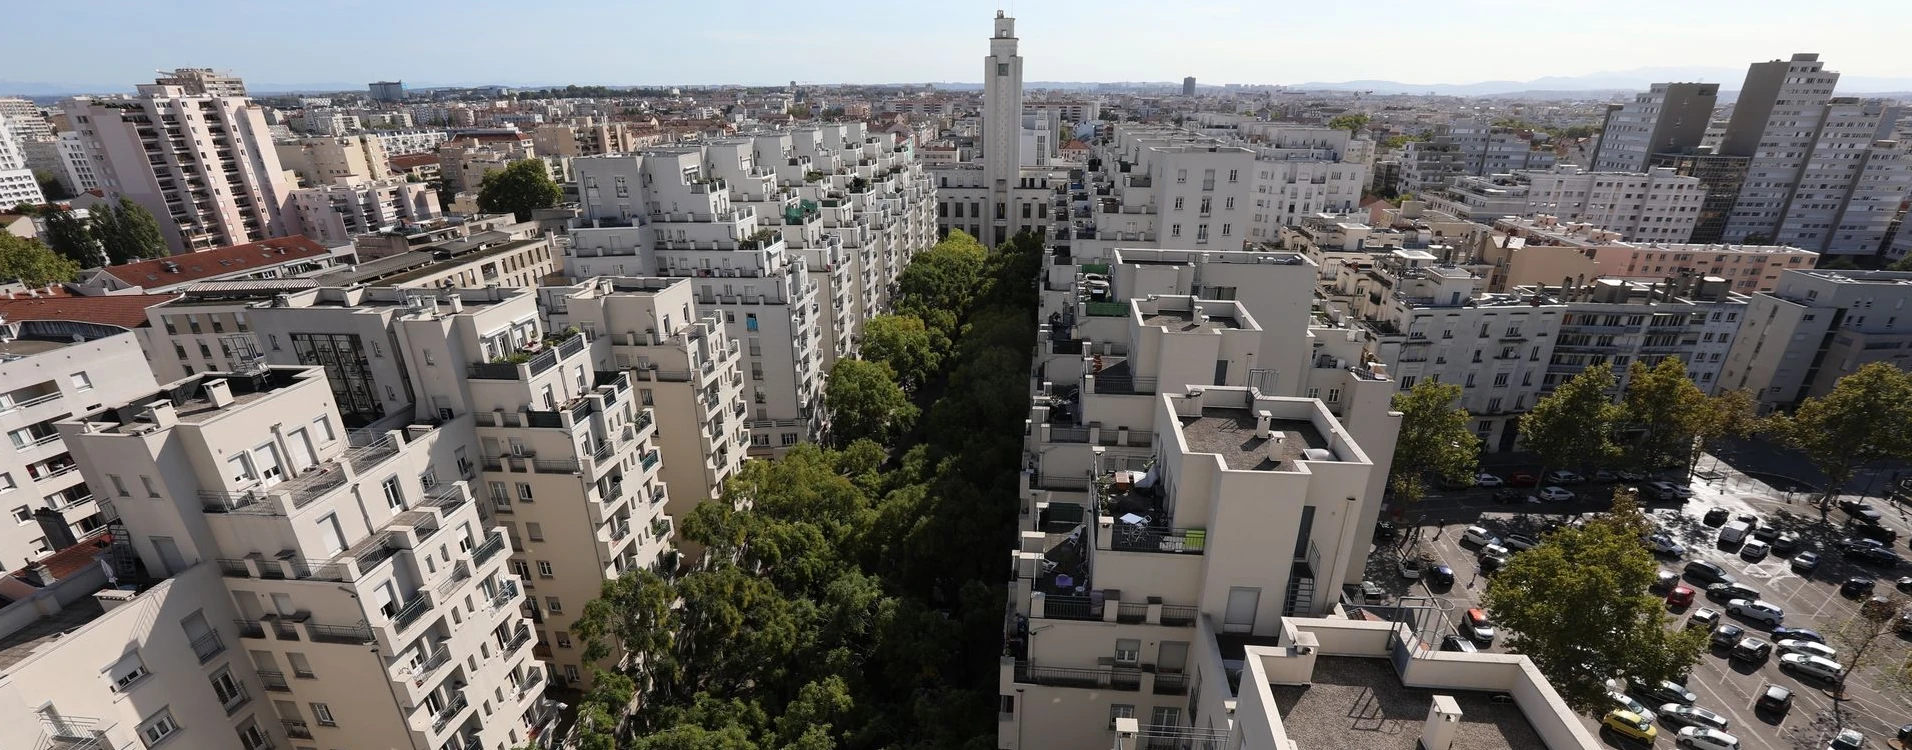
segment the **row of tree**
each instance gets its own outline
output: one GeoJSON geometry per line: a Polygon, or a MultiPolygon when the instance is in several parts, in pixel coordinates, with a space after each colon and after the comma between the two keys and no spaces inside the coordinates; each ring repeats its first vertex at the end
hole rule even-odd
{"type": "Polygon", "coordinates": [[[116,202],[101,204],[89,210],[87,218],[82,218],[64,204],[49,204],[42,206],[18,205],[13,212],[39,217],[45,226],[45,244],[62,257],[85,268],[166,256],[169,252],[165,237],[156,218],[142,206],[123,195],[116,202]]]}
{"type": "Polygon", "coordinates": [[[1034,278],[1041,242],[1020,237],[992,255],[960,232],[916,257],[901,278],[895,316],[880,316],[865,329],[863,358],[838,361],[827,385],[836,448],[800,445],[779,461],[750,461],[724,487],[722,501],[702,504],[679,522],[681,536],[706,547],[702,562],[678,576],[637,569],[606,585],[575,627],[594,660],[618,647],[628,656],[618,674],[602,674],[580,708],[580,743],[592,750],[706,748],[976,748],[993,747],[995,679],[1002,634],[1003,566],[1014,528],[1020,425],[1027,412],[1027,374],[1035,324],[1034,278]],[[639,708],[626,717],[623,708],[640,693],[639,708]]]}

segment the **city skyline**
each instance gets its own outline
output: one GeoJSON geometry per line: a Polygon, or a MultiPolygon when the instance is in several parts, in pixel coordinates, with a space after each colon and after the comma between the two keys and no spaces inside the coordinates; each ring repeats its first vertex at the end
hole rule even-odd
{"type": "MultiPolygon", "coordinates": [[[[365,82],[395,79],[422,86],[590,84],[619,85],[978,82],[974,37],[988,33],[985,20],[998,7],[1018,17],[1022,35],[1041,42],[1025,81],[1178,81],[1187,74],[1207,83],[1280,84],[1381,81],[1430,86],[1574,78],[1596,79],[1562,88],[1634,88],[1601,78],[1644,76],[1640,81],[1693,77],[1735,88],[1746,63],[1820,51],[1856,92],[1912,89],[1912,62],[1893,54],[1890,25],[1839,27],[1795,24],[1772,3],[1691,3],[1673,10],[1632,0],[1548,34],[1483,36],[1480,44],[1450,46],[1435,54],[1402,45],[1394,55],[1351,54],[1342,26],[1346,18],[1291,16],[1264,20],[1245,2],[1213,1],[1166,16],[1143,2],[896,6],[853,0],[836,13],[778,16],[778,28],[746,28],[681,8],[559,5],[551,18],[593,19],[593,23],[509,23],[523,7],[493,2],[391,6],[352,2],[316,18],[229,0],[208,0],[190,14],[166,12],[145,4],[115,3],[88,21],[89,54],[69,55],[73,37],[56,33],[16,39],[22,58],[60,63],[15,71],[0,91],[33,95],[128,90],[157,67],[200,66],[233,71],[261,90],[363,88],[365,82]],[[356,23],[370,17],[394,29],[431,29],[431,36],[471,49],[566,49],[567,55],[401,55],[403,38],[363,32],[356,23]],[[823,39],[858,17],[882,31],[854,41],[867,65],[845,65],[841,57],[797,54],[802,39],[823,39]],[[316,41],[308,54],[287,54],[286,38],[254,33],[262,27],[293,28],[316,41]],[[1149,27],[1165,44],[1124,43],[1132,33],[1120,19],[1151,17],[1149,27]],[[1624,57],[1615,54],[1618,38],[1628,39],[1624,57]]],[[[1483,2],[1465,2],[1482,7],[1414,19],[1417,39],[1457,39],[1482,27],[1461,21],[1497,12],[1483,2]]],[[[25,27],[62,28],[66,22],[58,5],[21,8],[25,27]]],[[[1386,1],[1365,7],[1384,17],[1419,8],[1386,1]]],[[[1851,8],[1860,16],[1889,9],[1882,1],[1851,8]]],[[[765,18],[745,12],[721,18],[765,18]]]]}

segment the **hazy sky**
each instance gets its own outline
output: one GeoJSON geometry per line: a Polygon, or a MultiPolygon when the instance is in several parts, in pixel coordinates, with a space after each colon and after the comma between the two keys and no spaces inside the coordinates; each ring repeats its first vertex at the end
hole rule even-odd
{"type": "Polygon", "coordinates": [[[1294,83],[1372,78],[1418,83],[1461,83],[1659,67],[1743,69],[1747,63],[1811,50],[1847,76],[1912,77],[1903,0],[1843,0],[1814,7],[1773,0],[1605,0],[1593,3],[1521,3],[1481,0],[1375,0],[1338,4],[1219,0],[1031,0],[1003,4],[965,0],[844,0],[840,2],[496,0],[57,0],[8,3],[7,65],[0,80],[125,86],[150,80],[154,67],[195,66],[228,69],[258,84],[352,83],[394,78],[416,83],[709,83],[978,81],[993,11],[1001,7],[1017,17],[1028,80],[1176,80],[1192,74],[1206,83],[1294,83]]]}

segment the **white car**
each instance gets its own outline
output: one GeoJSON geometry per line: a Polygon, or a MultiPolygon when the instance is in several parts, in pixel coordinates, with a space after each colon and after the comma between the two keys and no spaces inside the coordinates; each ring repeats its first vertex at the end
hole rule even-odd
{"type": "Polygon", "coordinates": [[[1838,650],[1825,644],[1813,641],[1798,639],[1785,639],[1777,642],[1776,646],[1780,654],[1799,654],[1819,657],[1836,661],[1838,650]]]}
{"type": "Polygon", "coordinates": [[[1686,486],[1666,481],[1655,481],[1647,484],[1645,489],[1657,499],[1665,501],[1691,499],[1694,494],[1691,489],[1686,486]]]}
{"type": "Polygon", "coordinates": [[[1675,743],[1677,747],[1698,750],[1739,750],[1739,739],[1720,730],[1706,727],[1689,726],[1679,730],[1675,743]]]}
{"type": "Polygon", "coordinates": [[[1782,624],[1784,616],[1784,612],[1782,608],[1763,600],[1734,599],[1728,602],[1727,611],[1731,614],[1748,619],[1758,621],[1770,627],[1782,624]]]}
{"type": "Polygon", "coordinates": [[[1585,477],[1571,471],[1565,470],[1555,470],[1547,473],[1544,478],[1547,481],[1559,484],[1568,484],[1581,483],[1586,481],[1585,477]]]}
{"type": "Polygon", "coordinates": [[[1679,727],[1708,727],[1722,731],[1729,729],[1729,720],[1718,714],[1704,708],[1677,703],[1664,703],[1659,710],[1659,723],[1664,727],[1672,728],[1679,727]]]}
{"type": "Polygon", "coordinates": [[[1478,557],[1498,557],[1504,559],[1508,558],[1512,553],[1511,549],[1500,543],[1494,543],[1482,546],[1478,551],[1478,557]]]}
{"type": "Polygon", "coordinates": [[[1550,502],[1565,502],[1574,499],[1574,493],[1558,486],[1547,486],[1537,491],[1536,497],[1543,501],[1550,502]]]}
{"type": "Polygon", "coordinates": [[[1655,722],[1655,712],[1647,708],[1645,704],[1625,693],[1614,690],[1609,690],[1608,695],[1615,708],[1636,714],[1649,723],[1655,722]]]}
{"type": "Polygon", "coordinates": [[[1670,555],[1676,557],[1682,557],[1685,553],[1684,547],[1675,541],[1668,534],[1653,534],[1646,539],[1647,545],[1656,553],[1670,555]]]}
{"type": "Polygon", "coordinates": [[[1755,539],[1744,542],[1739,553],[1743,559],[1753,562],[1759,562],[1765,559],[1771,552],[1771,547],[1768,543],[1755,539]]]}
{"type": "Polygon", "coordinates": [[[1781,668],[1794,670],[1813,677],[1828,681],[1837,679],[1845,670],[1844,665],[1826,658],[1795,653],[1781,655],[1780,660],[1781,668]]]}
{"type": "Polygon", "coordinates": [[[1482,472],[1477,474],[1476,479],[1476,487],[1489,488],[1500,487],[1505,484],[1503,479],[1493,474],[1482,472]]]}
{"type": "Polygon", "coordinates": [[[1468,526],[1463,534],[1462,541],[1484,547],[1488,545],[1500,545],[1500,539],[1484,528],[1479,526],[1468,526]]]}

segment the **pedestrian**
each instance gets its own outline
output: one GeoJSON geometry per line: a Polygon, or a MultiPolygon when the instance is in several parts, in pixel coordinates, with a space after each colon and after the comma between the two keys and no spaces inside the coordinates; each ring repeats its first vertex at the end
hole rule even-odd
{"type": "Polygon", "coordinates": [[[1480,571],[1479,567],[1476,567],[1473,578],[1466,587],[1470,590],[1472,590],[1480,577],[1480,571]]]}

